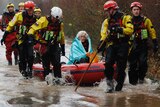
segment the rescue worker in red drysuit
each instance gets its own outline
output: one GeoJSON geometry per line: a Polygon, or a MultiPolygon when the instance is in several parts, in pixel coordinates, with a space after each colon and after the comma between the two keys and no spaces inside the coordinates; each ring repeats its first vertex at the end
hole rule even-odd
{"type": "MultiPolygon", "coordinates": [[[[3,41],[6,47],[6,58],[8,62],[8,65],[12,65],[12,51],[14,54],[15,65],[19,64],[18,63],[18,51],[16,47],[14,47],[16,44],[17,39],[16,36],[16,32],[14,28],[5,38],[5,42],[3,38],[2,37],[1,44],[2,45],[3,45],[3,41]]],[[[7,5],[8,12],[3,13],[2,20],[2,31],[5,31],[7,26],[9,22],[10,21],[12,20],[15,14],[14,8],[14,4],[10,3],[7,5]]]]}
{"type": "Polygon", "coordinates": [[[19,58],[19,70],[22,74],[22,76],[27,77],[32,77],[32,67],[34,58],[33,49],[34,41],[33,37],[27,35],[27,33],[31,25],[33,25],[36,21],[36,17],[35,19],[33,12],[34,14],[35,3],[32,1],[28,1],[24,3],[25,11],[21,12],[18,12],[14,17],[9,23],[7,28],[4,34],[3,39],[5,42],[6,37],[14,28],[16,26],[18,31],[16,32],[18,32],[17,36],[18,42],[19,58]]]}

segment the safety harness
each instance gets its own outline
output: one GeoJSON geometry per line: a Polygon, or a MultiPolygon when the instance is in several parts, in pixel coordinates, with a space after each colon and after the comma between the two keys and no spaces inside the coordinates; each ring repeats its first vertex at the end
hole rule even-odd
{"type": "Polygon", "coordinates": [[[22,13],[23,21],[19,26],[18,24],[18,30],[17,28],[19,36],[18,38],[19,40],[23,39],[26,35],[28,31],[30,26],[34,24],[36,22],[36,18],[35,18],[32,16],[28,16],[26,12],[24,12],[22,13]]]}
{"type": "Polygon", "coordinates": [[[42,32],[42,37],[45,41],[50,42],[53,44],[56,43],[61,40],[61,36],[62,36],[60,31],[61,29],[61,21],[56,19],[56,20],[53,24],[52,18],[51,20],[51,16],[49,17],[47,17],[48,23],[49,21],[47,28],[46,28],[42,30],[43,34],[42,32]]]}
{"type": "Polygon", "coordinates": [[[7,24],[12,20],[15,14],[14,12],[10,13],[7,12],[3,13],[3,14],[2,27],[5,28],[6,28],[7,24]]]}
{"type": "Polygon", "coordinates": [[[131,38],[130,39],[130,40],[134,40],[135,39],[139,41],[141,40],[145,40],[148,39],[148,32],[145,25],[145,22],[147,18],[145,17],[141,17],[140,15],[139,19],[135,20],[137,19],[132,18],[132,22],[134,26],[134,32],[131,38]]]}
{"type": "Polygon", "coordinates": [[[123,39],[125,39],[125,35],[123,34],[117,33],[116,29],[118,28],[116,27],[123,27],[122,21],[124,16],[124,13],[119,12],[118,11],[115,15],[108,20],[108,24],[109,36],[109,41],[118,42],[119,42],[123,39]]]}

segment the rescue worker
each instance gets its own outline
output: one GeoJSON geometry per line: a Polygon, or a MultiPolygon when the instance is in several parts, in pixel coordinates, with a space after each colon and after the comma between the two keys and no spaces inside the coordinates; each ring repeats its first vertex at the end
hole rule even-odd
{"type": "Polygon", "coordinates": [[[15,14],[14,18],[10,21],[8,26],[4,34],[3,38],[5,41],[6,35],[14,29],[15,25],[16,26],[18,34],[18,42],[19,58],[19,69],[22,74],[22,76],[27,77],[32,77],[32,73],[33,57],[34,59],[33,54],[33,47],[34,43],[33,38],[27,35],[27,31],[28,31],[30,26],[36,22],[36,19],[34,17],[33,12],[34,14],[35,3],[32,1],[27,1],[26,3],[25,1],[24,8],[25,6],[25,11],[17,13],[18,14],[15,14]],[[18,25],[18,29],[17,27],[18,25]]]}
{"type": "MultiPolygon", "coordinates": [[[[9,33],[11,34],[6,35],[5,40],[5,42],[3,38],[2,37],[1,44],[2,46],[4,41],[6,48],[6,58],[8,62],[8,65],[12,65],[12,52],[14,53],[15,65],[17,65],[18,61],[18,51],[17,49],[12,47],[16,42],[17,38],[16,40],[16,33],[14,29],[9,33]]],[[[5,31],[7,26],[9,22],[10,21],[12,20],[15,14],[14,8],[14,4],[13,3],[9,3],[7,6],[8,12],[3,13],[2,20],[2,31],[5,31]]]]}
{"type": "Polygon", "coordinates": [[[114,89],[113,79],[114,71],[113,65],[116,63],[117,64],[117,68],[116,70],[118,74],[117,75],[117,80],[116,78],[117,84],[115,88],[115,91],[121,91],[122,89],[125,78],[125,71],[127,60],[128,52],[129,48],[128,41],[130,37],[130,36],[133,32],[133,26],[131,22],[131,16],[127,15],[126,15],[120,11],[118,6],[116,2],[112,0],[108,0],[104,5],[104,11],[108,14],[108,18],[104,20],[101,30],[101,37],[99,45],[97,49],[98,53],[99,52],[103,50],[106,47],[106,53],[105,65],[105,69],[104,73],[106,77],[107,87],[106,92],[108,93],[112,93],[114,89]],[[107,43],[107,48],[106,46],[106,42],[107,43]],[[107,41],[105,42],[103,41],[107,41]]]}
{"type": "Polygon", "coordinates": [[[40,39],[36,40],[41,43],[45,49],[43,49],[42,56],[42,60],[44,71],[44,76],[48,75],[51,71],[50,68],[50,63],[54,66],[53,69],[54,73],[54,77],[57,78],[57,81],[60,82],[62,78],[61,72],[60,55],[61,50],[62,52],[62,56],[65,56],[65,41],[63,28],[62,15],[62,10],[58,7],[53,7],[51,10],[51,15],[48,17],[45,16],[40,18],[34,25],[32,25],[28,33],[28,35],[34,35],[37,31],[41,30],[42,34],[42,37],[40,39]],[[60,50],[59,44],[61,45],[61,49],[60,50]]]}
{"type": "MultiPolygon", "coordinates": [[[[41,54],[40,50],[43,46],[41,45],[43,44],[37,43],[34,45],[34,63],[41,63],[41,54]]],[[[35,8],[34,10],[34,14],[36,18],[36,20],[39,20],[41,18],[42,14],[41,15],[42,12],[40,8],[35,8]]],[[[37,37],[36,35],[37,39],[38,38],[42,36],[41,33],[40,29],[38,32],[36,32],[37,37]]]]}
{"type": "Polygon", "coordinates": [[[35,8],[34,10],[34,14],[37,20],[40,19],[41,15],[42,17],[42,12],[40,8],[35,8]]]}
{"type": "Polygon", "coordinates": [[[156,32],[154,28],[150,19],[142,15],[141,10],[142,10],[142,6],[140,2],[132,2],[130,6],[133,17],[132,18],[132,22],[134,26],[134,32],[130,40],[132,41],[131,51],[129,55],[129,80],[130,84],[135,85],[138,83],[140,83],[140,84],[144,83],[144,79],[146,75],[147,69],[148,71],[147,59],[148,53],[148,49],[147,45],[148,45],[147,41],[149,37],[150,36],[153,42],[153,50],[155,54],[158,50],[158,44],[156,34],[156,32]]]}
{"type": "Polygon", "coordinates": [[[20,12],[24,11],[24,2],[20,2],[18,5],[18,9],[16,9],[16,12],[20,12]]]}
{"type": "Polygon", "coordinates": [[[89,57],[87,55],[88,53],[92,53],[93,51],[91,43],[91,40],[89,36],[86,31],[79,31],[76,36],[72,43],[69,57],[70,61],[69,59],[68,65],[69,64],[77,63],[75,64],[82,63],[89,63],[89,57]]]}

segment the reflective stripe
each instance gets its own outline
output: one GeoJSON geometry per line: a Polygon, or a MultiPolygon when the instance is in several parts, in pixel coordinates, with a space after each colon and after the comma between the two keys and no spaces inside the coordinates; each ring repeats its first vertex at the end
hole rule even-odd
{"type": "MultiPolygon", "coordinates": [[[[56,36],[55,34],[54,36],[54,31],[47,31],[43,34],[43,38],[47,41],[54,40],[56,36]]],[[[62,38],[62,32],[59,32],[59,34],[57,38],[57,41],[60,41],[62,38]]]]}
{"type": "Polygon", "coordinates": [[[135,34],[134,32],[130,38],[130,40],[134,40],[135,36],[135,34]]]}
{"type": "Polygon", "coordinates": [[[46,41],[54,39],[54,34],[53,36],[54,32],[52,31],[46,31],[43,35],[43,37],[46,41]]]}
{"type": "Polygon", "coordinates": [[[21,25],[19,26],[19,30],[18,34],[19,32],[18,39],[19,40],[21,40],[26,33],[27,28],[25,27],[27,26],[21,25]]]}
{"type": "Polygon", "coordinates": [[[147,39],[148,38],[148,34],[147,29],[141,29],[141,39],[144,40],[142,39],[147,39]]]}
{"type": "Polygon", "coordinates": [[[117,33],[117,37],[118,39],[121,38],[125,37],[123,34],[117,33]]]}
{"type": "Polygon", "coordinates": [[[62,32],[59,32],[59,37],[58,35],[57,41],[60,41],[62,38],[62,32]]]}
{"type": "Polygon", "coordinates": [[[22,25],[20,25],[19,30],[19,34],[24,35],[26,34],[26,30],[27,30],[26,26],[22,25]]]}
{"type": "Polygon", "coordinates": [[[53,31],[49,31],[49,33],[48,34],[50,35],[49,38],[50,36],[49,40],[55,39],[54,38],[54,32],[53,31]]]}
{"type": "MultiPolygon", "coordinates": [[[[141,29],[141,40],[147,39],[148,37],[148,33],[147,29],[141,29]]],[[[130,36],[130,40],[134,40],[136,37],[137,39],[139,35],[137,33],[133,33],[131,37],[130,36]]]]}

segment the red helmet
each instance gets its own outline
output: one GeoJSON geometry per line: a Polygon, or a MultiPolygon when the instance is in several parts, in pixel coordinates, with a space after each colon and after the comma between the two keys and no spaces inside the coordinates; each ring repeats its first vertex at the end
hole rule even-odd
{"type": "Polygon", "coordinates": [[[130,8],[136,7],[140,7],[138,8],[142,9],[142,6],[140,2],[133,2],[132,4],[131,2],[130,8]]]}
{"type": "Polygon", "coordinates": [[[104,10],[108,10],[110,8],[116,9],[119,8],[117,3],[115,1],[111,0],[107,1],[104,5],[104,10]]]}
{"type": "Polygon", "coordinates": [[[27,9],[34,9],[35,7],[35,3],[32,1],[28,1],[24,3],[24,8],[27,9]]]}

